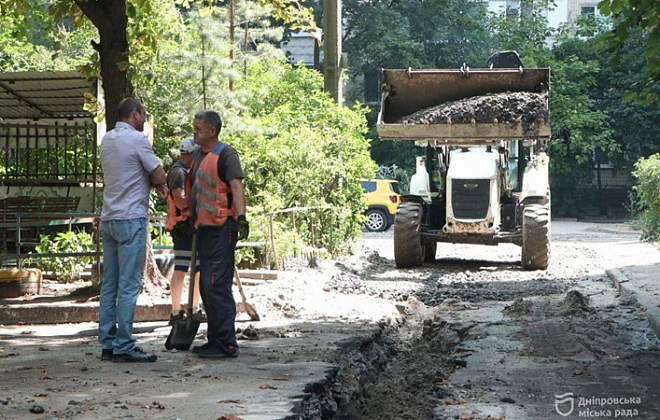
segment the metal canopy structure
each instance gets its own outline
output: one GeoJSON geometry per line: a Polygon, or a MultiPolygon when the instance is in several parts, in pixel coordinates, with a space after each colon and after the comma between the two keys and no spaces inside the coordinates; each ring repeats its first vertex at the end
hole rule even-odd
{"type": "Polygon", "coordinates": [[[97,81],[84,78],[74,71],[64,71],[62,72],[0,72],[0,119],[9,120],[19,119],[26,120],[30,119],[35,120],[42,118],[70,120],[80,118],[91,118],[90,113],[83,108],[85,100],[84,96],[85,92],[95,92],[97,81]]]}

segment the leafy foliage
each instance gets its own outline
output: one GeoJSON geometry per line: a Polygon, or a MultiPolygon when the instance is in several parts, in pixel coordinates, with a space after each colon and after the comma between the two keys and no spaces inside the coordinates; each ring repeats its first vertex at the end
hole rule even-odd
{"type": "Polygon", "coordinates": [[[601,39],[608,52],[612,53],[612,61],[615,66],[626,62],[622,60],[626,52],[626,42],[637,27],[643,30],[645,35],[644,42],[645,73],[646,78],[635,86],[636,94],[631,96],[644,102],[654,102],[658,97],[658,84],[660,80],[660,2],[653,0],[600,0],[598,7],[600,12],[606,16],[613,16],[613,29],[602,33],[601,39]]]}
{"type": "MultiPolygon", "coordinates": [[[[564,186],[556,189],[564,194],[565,208],[572,208],[574,213],[578,203],[584,200],[589,188],[588,180],[600,162],[612,163],[619,174],[627,174],[638,157],[646,157],[658,150],[658,128],[660,124],[660,104],[641,104],[628,100],[630,87],[644,82],[644,36],[639,29],[631,31],[622,54],[624,61],[617,65],[612,65],[611,54],[602,50],[598,35],[609,30],[609,23],[607,19],[586,16],[571,25],[561,28],[558,44],[552,51],[558,64],[553,65],[553,83],[552,100],[577,105],[569,114],[561,112],[566,109],[552,101],[553,130],[559,137],[553,141],[553,180],[564,186]],[[555,131],[567,129],[565,125],[578,122],[576,115],[583,121],[583,136],[574,141],[573,131],[555,131]],[[557,88],[566,89],[567,95],[557,98],[557,88]],[[575,153],[582,156],[574,161],[568,157],[575,153]],[[561,157],[563,163],[559,166],[556,157],[561,157]],[[591,110],[587,114],[582,110],[591,110]]],[[[608,185],[598,185],[604,189],[608,185]]]]}
{"type": "MultiPolygon", "coordinates": [[[[40,239],[40,244],[36,247],[35,252],[44,254],[51,253],[74,253],[95,252],[96,248],[92,236],[83,230],[75,231],[60,232],[53,238],[43,234],[40,239]]],[[[84,267],[92,262],[92,257],[88,256],[81,256],[77,257],[47,257],[35,258],[35,265],[43,271],[51,271],[58,274],[58,278],[66,282],[78,280],[84,267]]]]}
{"type": "Polygon", "coordinates": [[[550,65],[550,49],[546,42],[554,35],[554,31],[549,27],[547,17],[547,10],[551,10],[556,6],[553,0],[534,1],[530,0],[521,0],[519,14],[511,15],[506,11],[490,14],[489,25],[494,34],[493,51],[514,50],[518,52],[524,65],[528,67],[541,67],[550,65]]]}
{"type": "Polygon", "coordinates": [[[643,235],[645,239],[657,241],[660,237],[660,194],[657,193],[660,191],[660,154],[655,154],[647,158],[643,158],[637,161],[633,175],[637,178],[638,182],[634,189],[637,200],[635,204],[638,210],[641,210],[641,215],[639,220],[643,235]]]}
{"type": "MultiPolygon", "coordinates": [[[[246,79],[237,82],[237,89],[243,89],[248,93],[243,104],[247,107],[226,132],[223,138],[238,149],[246,176],[245,180],[251,215],[268,217],[279,210],[294,208],[309,209],[297,212],[295,226],[290,217],[278,217],[274,229],[277,237],[286,232],[295,232],[306,244],[325,249],[332,254],[346,251],[350,241],[359,234],[361,227],[359,215],[364,207],[364,199],[359,180],[374,174],[375,166],[369,157],[368,143],[364,136],[366,129],[365,110],[358,107],[354,109],[339,106],[322,90],[323,82],[321,74],[304,68],[293,68],[284,60],[262,60],[248,66],[246,79]]],[[[279,248],[285,249],[291,244],[290,252],[294,252],[297,241],[280,242],[279,248]]],[[[286,256],[287,252],[278,252],[278,257],[286,256]]],[[[265,231],[260,238],[267,238],[265,231]]]]}

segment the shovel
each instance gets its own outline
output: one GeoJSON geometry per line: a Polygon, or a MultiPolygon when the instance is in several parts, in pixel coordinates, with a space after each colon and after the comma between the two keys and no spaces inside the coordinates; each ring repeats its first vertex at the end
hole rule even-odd
{"type": "Polygon", "coordinates": [[[234,268],[234,275],[242,301],[236,306],[241,310],[247,313],[252,321],[259,321],[260,317],[254,306],[248,303],[244,292],[242,286],[239,274],[235,265],[234,268]]]}
{"type": "Polygon", "coordinates": [[[185,319],[176,319],[173,325],[171,331],[166,340],[165,344],[166,350],[188,350],[192,344],[196,336],[200,323],[199,318],[193,314],[193,298],[195,282],[197,257],[197,247],[196,234],[192,233],[192,240],[191,259],[190,263],[191,271],[188,296],[188,302],[185,319]]]}

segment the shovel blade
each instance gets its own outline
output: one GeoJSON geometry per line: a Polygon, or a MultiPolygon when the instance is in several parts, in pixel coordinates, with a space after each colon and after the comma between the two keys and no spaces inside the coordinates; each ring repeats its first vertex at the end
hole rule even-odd
{"type": "Polygon", "coordinates": [[[174,349],[179,350],[188,350],[194,341],[200,324],[200,322],[195,316],[184,319],[179,319],[175,321],[165,343],[166,350],[170,350],[174,349]]]}

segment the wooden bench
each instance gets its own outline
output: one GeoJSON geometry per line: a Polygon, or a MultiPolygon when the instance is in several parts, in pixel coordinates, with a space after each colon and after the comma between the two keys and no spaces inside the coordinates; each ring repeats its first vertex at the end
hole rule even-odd
{"type": "Polygon", "coordinates": [[[21,228],[21,243],[38,243],[40,234],[48,224],[43,222],[48,221],[50,215],[75,212],[78,208],[80,197],[44,197],[19,196],[0,199],[0,252],[4,253],[13,252],[16,248],[17,228],[21,228]]]}

